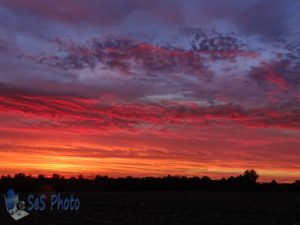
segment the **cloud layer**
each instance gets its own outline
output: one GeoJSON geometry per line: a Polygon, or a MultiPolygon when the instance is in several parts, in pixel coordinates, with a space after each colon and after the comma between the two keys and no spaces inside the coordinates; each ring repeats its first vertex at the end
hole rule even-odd
{"type": "Polygon", "coordinates": [[[60,1],[55,4],[51,1],[11,1],[0,0],[0,68],[0,155],[7,159],[0,162],[0,172],[5,173],[11,170],[9,163],[16,155],[19,168],[35,174],[41,172],[49,174],[55,172],[70,174],[82,173],[87,174],[104,173],[114,175],[160,175],[173,174],[222,176],[228,174],[234,174],[250,167],[260,169],[265,179],[274,176],[286,181],[297,177],[300,131],[300,31],[299,27],[300,17],[296,9],[300,7],[297,0],[279,1],[263,0],[247,1],[171,1],[123,1],[60,1]],[[24,161],[22,152],[32,153],[37,160],[31,164],[24,161]],[[82,166],[88,169],[81,172],[82,166]],[[78,137],[74,133],[83,135],[78,137]]]}

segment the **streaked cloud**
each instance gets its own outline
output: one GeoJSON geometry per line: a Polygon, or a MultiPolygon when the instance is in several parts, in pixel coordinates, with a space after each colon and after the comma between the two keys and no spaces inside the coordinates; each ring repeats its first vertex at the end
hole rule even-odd
{"type": "Polygon", "coordinates": [[[220,176],[239,172],[251,167],[262,171],[263,180],[274,176],[284,180],[291,180],[297,177],[300,121],[300,55],[299,2],[295,0],[281,1],[277,0],[231,1],[165,1],[161,0],[147,1],[128,0],[124,1],[65,0],[60,2],[26,0],[22,1],[0,0],[0,149],[0,173],[12,171],[10,167],[13,157],[17,158],[18,168],[36,174],[40,171],[47,173],[59,172],[71,175],[79,173],[89,174],[102,173],[110,175],[162,175],[171,174],[220,176]],[[32,161],[25,160],[26,153],[34,156],[32,161]]]}

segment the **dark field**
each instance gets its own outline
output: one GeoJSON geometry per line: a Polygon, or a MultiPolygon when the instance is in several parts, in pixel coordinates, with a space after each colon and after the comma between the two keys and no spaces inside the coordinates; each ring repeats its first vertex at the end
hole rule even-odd
{"type": "MultiPolygon", "coordinates": [[[[103,224],[118,225],[173,225],[180,224],[189,225],[194,224],[227,225],[225,224],[240,225],[254,224],[261,225],[283,225],[287,224],[296,225],[300,224],[300,193],[287,193],[223,192],[100,192],[96,193],[76,193],[75,196],[80,198],[81,204],[79,211],[75,212],[56,211],[30,212],[30,215],[16,222],[6,213],[3,199],[0,209],[0,225],[18,224],[39,225],[58,224],[99,225],[103,224]]],[[[20,195],[20,200],[25,200],[28,195],[20,195]]]]}

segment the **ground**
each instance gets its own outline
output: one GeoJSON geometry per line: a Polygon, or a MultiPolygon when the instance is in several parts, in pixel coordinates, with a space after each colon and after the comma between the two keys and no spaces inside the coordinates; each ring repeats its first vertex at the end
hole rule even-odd
{"type": "MultiPolygon", "coordinates": [[[[30,212],[29,216],[16,222],[5,212],[4,200],[0,207],[0,225],[18,224],[39,225],[37,224],[50,225],[70,224],[87,225],[175,225],[203,225],[207,224],[212,225],[278,225],[300,225],[300,193],[275,193],[235,192],[99,192],[95,193],[74,193],[81,201],[80,209],[76,212],[54,211],[47,210],[42,212],[30,212]]],[[[20,198],[26,200],[28,194],[21,194],[20,198]]]]}

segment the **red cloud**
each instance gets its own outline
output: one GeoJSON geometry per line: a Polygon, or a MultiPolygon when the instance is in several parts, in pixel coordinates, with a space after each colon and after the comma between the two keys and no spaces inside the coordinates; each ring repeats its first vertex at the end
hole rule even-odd
{"type": "Polygon", "coordinates": [[[41,59],[50,65],[67,69],[82,69],[88,67],[93,68],[100,63],[103,67],[107,67],[111,69],[117,69],[125,74],[134,73],[145,73],[148,75],[152,75],[156,73],[165,73],[169,74],[180,73],[187,75],[194,75],[201,78],[210,78],[212,74],[205,64],[209,60],[235,60],[236,57],[244,57],[249,58],[258,56],[256,52],[241,50],[237,48],[231,49],[228,43],[224,46],[224,42],[209,41],[206,47],[195,49],[191,43],[191,49],[187,50],[168,46],[158,46],[146,43],[112,37],[108,37],[103,40],[94,39],[90,46],[77,46],[69,42],[64,42],[57,38],[57,42],[67,55],[63,57],[52,56],[41,59]]]}
{"type": "Polygon", "coordinates": [[[255,80],[264,87],[274,87],[280,91],[287,91],[293,88],[297,88],[299,85],[299,80],[300,82],[299,75],[300,67],[299,63],[291,58],[267,63],[265,62],[261,63],[261,66],[253,69],[250,73],[250,77],[255,80]]]}
{"type": "Polygon", "coordinates": [[[201,105],[191,102],[182,102],[162,101],[154,103],[146,102],[117,102],[113,103],[67,97],[37,97],[23,96],[19,97],[15,96],[3,96],[0,100],[1,109],[0,112],[4,114],[33,118],[38,122],[38,119],[47,120],[47,125],[51,127],[61,127],[92,129],[116,128],[127,129],[136,129],[146,126],[166,126],[179,125],[202,126],[212,123],[224,123],[231,122],[247,126],[264,127],[282,127],[296,129],[300,129],[300,108],[296,105],[292,107],[287,105],[281,105],[281,107],[269,106],[249,108],[231,104],[221,105],[201,105]]]}

